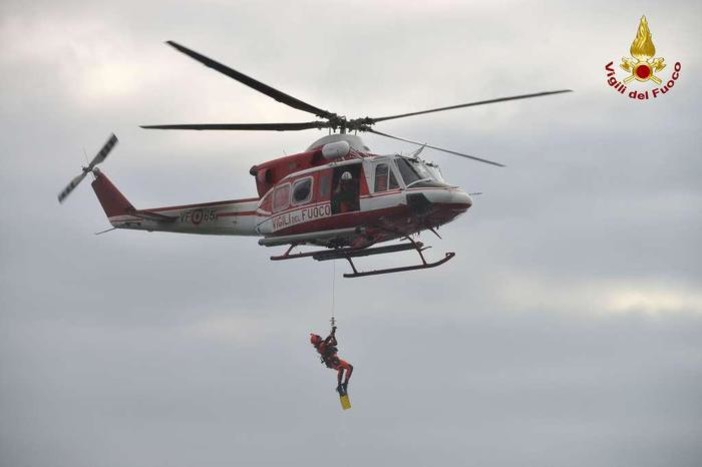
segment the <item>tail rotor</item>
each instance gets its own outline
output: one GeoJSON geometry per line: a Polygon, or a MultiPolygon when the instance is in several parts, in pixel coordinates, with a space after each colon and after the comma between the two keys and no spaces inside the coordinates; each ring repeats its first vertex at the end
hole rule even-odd
{"type": "Polygon", "coordinates": [[[92,173],[96,168],[96,166],[103,162],[111,151],[118,141],[117,137],[112,133],[110,137],[90,163],[87,166],[82,168],[82,173],[72,179],[66,187],[59,193],[58,198],[59,203],[63,203],[65,200],[82,181],[88,173],[92,173]]]}

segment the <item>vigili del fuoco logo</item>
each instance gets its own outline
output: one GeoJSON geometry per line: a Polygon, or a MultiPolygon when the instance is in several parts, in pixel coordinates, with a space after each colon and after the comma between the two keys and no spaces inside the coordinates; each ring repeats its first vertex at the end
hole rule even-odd
{"type": "Polygon", "coordinates": [[[630,48],[631,57],[623,57],[618,67],[628,73],[622,81],[617,78],[613,60],[604,67],[607,73],[607,83],[616,91],[632,99],[645,100],[659,98],[671,90],[680,76],[681,66],[680,62],[675,63],[671,74],[668,79],[662,77],[660,72],[666,68],[663,57],[655,57],[656,51],[646,17],[642,15],[638,28],[636,36],[630,48]],[[651,82],[656,85],[651,89],[651,82]]]}

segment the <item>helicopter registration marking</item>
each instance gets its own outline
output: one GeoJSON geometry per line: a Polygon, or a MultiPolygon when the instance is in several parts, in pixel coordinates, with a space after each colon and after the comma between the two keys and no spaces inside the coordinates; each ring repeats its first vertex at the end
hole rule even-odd
{"type": "Polygon", "coordinates": [[[296,225],[314,220],[331,216],[331,203],[307,207],[300,209],[287,212],[272,218],[272,230],[273,232],[296,225]]]}
{"type": "Polygon", "coordinates": [[[180,222],[187,223],[191,223],[194,225],[198,225],[204,221],[209,222],[215,221],[217,218],[216,209],[196,209],[194,210],[185,211],[180,214],[180,222]]]}

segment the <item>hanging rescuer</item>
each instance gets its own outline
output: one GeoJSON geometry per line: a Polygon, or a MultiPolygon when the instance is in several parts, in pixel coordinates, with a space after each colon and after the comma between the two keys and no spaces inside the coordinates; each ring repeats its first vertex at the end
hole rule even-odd
{"type": "Polygon", "coordinates": [[[337,382],[338,384],[336,389],[340,395],[346,395],[349,380],[353,371],[353,366],[344,360],[339,358],[337,354],[338,350],[337,346],[338,344],[335,336],[336,326],[332,326],[331,334],[323,340],[318,334],[310,333],[310,341],[320,355],[321,362],[328,367],[337,371],[337,382]]]}

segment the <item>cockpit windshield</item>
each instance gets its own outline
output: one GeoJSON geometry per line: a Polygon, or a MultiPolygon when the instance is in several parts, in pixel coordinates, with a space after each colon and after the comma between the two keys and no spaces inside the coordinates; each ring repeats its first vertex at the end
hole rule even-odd
{"type": "Polygon", "coordinates": [[[433,176],[433,178],[437,181],[442,183],[446,183],[445,179],[444,179],[440,169],[439,166],[433,163],[425,163],[426,168],[433,176]]]}
{"type": "Polygon", "coordinates": [[[419,159],[402,157],[397,157],[396,162],[406,186],[421,184],[423,185],[443,184],[445,183],[437,165],[432,164],[428,164],[419,159]]]}
{"type": "Polygon", "coordinates": [[[410,185],[412,183],[422,179],[423,177],[418,173],[410,162],[406,158],[402,157],[398,157],[396,160],[400,173],[406,185],[410,185]]]}

